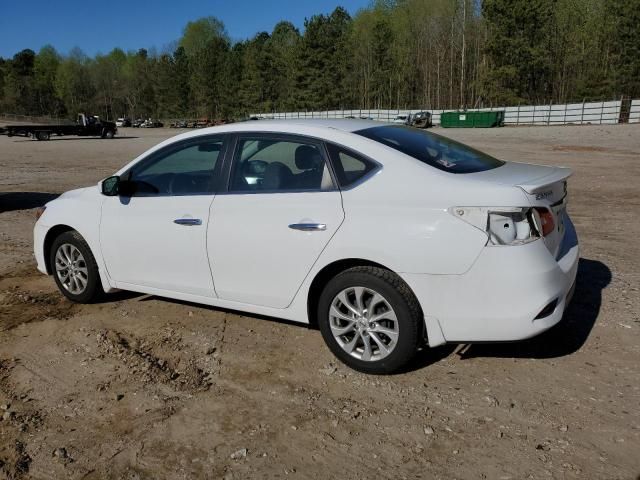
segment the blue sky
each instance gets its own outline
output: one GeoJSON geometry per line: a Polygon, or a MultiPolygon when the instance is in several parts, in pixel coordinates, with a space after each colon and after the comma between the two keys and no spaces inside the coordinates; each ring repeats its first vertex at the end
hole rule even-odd
{"type": "Polygon", "coordinates": [[[223,21],[232,39],[237,40],[250,37],[259,31],[270,31],[279,20],[289,20],[301,29],[305,18],[317,13],[329,13],[338,5],[344,6],[352,15],[369,4],[369,0],[146,0],[108,0],[104,1],[86,0],[29,0],[25,3],[17,1],[3,2],[0,12],[0,56],[6,58],[27,47],[37,51],[45,44],[50,44],[63,54],[77,46],[90,56],[98,52],[106,53],[116,46],[126,50],[155,47],[160,49],[179,38],[186,23],[204,16],[214,15],[223,21]]]}

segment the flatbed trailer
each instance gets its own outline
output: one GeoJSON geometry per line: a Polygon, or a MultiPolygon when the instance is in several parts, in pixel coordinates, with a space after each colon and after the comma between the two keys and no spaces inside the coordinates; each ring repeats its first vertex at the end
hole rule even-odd
{"type": "Polygon", "coordinates": [[[15,136],[31,137],[43,141],[49,140],[52,135],[65,136],[91,136],[111,139],[117,134],[117,128],[115,123],[101,120],[99,117],[83,114],[79,114],[75,124],[43,125],[10,125],[0,129],[0,134],[5,134],[10,137],[15,136]]]}

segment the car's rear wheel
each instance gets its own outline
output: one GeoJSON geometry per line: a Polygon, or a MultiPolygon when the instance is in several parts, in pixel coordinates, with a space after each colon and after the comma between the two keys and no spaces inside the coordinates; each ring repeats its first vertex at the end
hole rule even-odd
{"type": "Polygon", "coordinates": [[[40,141],[46,141],[50,139],[50,133],[45,131],[40,131],[36,132],[36,139],[40,141]]]}
{"type": "Polygon", "coordinates": [[[365,373],[378,374],[392,373],[404,367],[414,356],[419,345],[422,321],[422,316],[419,304],[405,282],[391,271],[375,267],[354,267],[339,274],[328,282],[319,300],[318,313],[318,323],[324,339],[331,350],[342,362],[354,369],[365,373]]]}
{"type": "Polygon", "coordinates": [[[104,294],[100,281],[98,269],[95,259],[87,243],[79,233],[74,231],[69,231],[63,233],[54,240],[50,253],[50,264],[56,284],[62,293],[71,300],[78,303],[91,303],[100,298],[104,294]]]}

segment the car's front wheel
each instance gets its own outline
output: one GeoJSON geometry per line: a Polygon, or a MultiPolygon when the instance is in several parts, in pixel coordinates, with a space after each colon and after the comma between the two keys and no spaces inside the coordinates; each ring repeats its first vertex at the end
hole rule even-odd
{"type": "Polygon", "coordinates": [[[55,281],[61,292],[72,301],[79,303],[90,303],[100,298],[104,293],[101,284],[97,265],[94,257],[88,245],[82,236],[77,231],[69,231],[61,234],[54,240],[50,253],[50,263],[55,281]]]}
{"type": "Polygon", "coordinates": [[[364,266],[349,269],[339,274],[328,282],[321,295],[318,308],[318,323],[324,339],[331,350],[340,360],[353,369],[366,373],[377,374],[391,373],[404,367],[414,356],[417,350],[421,336],[422,315],[420,307],[415,297],[403,280],[391,271],[381,268],[364,266]]]}

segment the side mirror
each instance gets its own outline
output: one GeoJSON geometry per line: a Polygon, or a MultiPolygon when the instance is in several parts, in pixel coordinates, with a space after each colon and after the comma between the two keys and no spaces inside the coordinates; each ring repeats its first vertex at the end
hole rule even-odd
{"type": "Polygon", "coordinates": [[[101,193],[106,196],[116,196],[119,194],[120,178],[119,176],[111,176],[102,181],[101,186],[101,193]]]}

